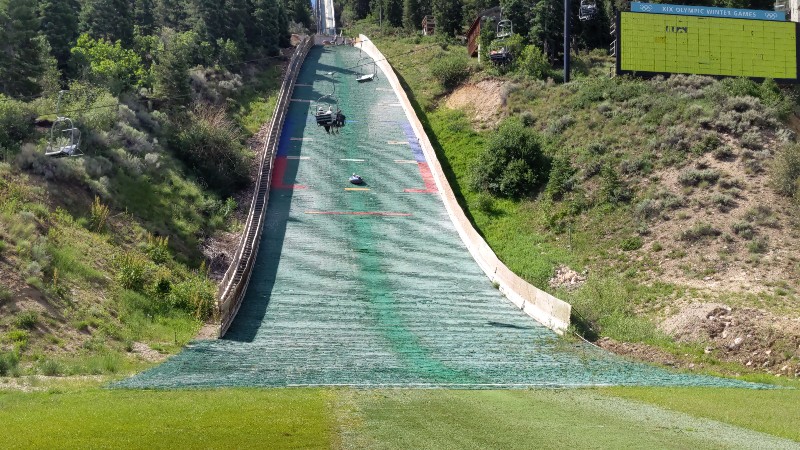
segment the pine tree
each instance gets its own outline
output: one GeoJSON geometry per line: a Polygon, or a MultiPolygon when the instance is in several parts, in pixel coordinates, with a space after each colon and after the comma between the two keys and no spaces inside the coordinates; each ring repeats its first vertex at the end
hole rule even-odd
{"type": "Polygon", "coordinates": [[[134,23],[138,28],[140,35],[151,35],[155,30],[156,24],[154,14],[154,8],[155,4],[153,0],[134,0],[133,15],[134,23]]]}
{"type": "Polygon", "coordinates": [[[64,70],[70,57],[70,50],[74,45],[78,35],[80,5],[77,0],[43,0],[40,5],[40,29],[49,42],[53,55],[56,59],[60,70],[64,70]]]}
{"type": "Polygon", "coordinates": [[[402,0],[385,0],[385,9],[384,11],[385,15],[385,19],[388,20],[389,24],[394,27],[401,27],[403,24],[403,5],[402,0]]]}
{"type": "Polygon", "coordinates": [[[80,16],[80,31],[87,34],[96,39],[105,39],[112,42],[122,41],[123,45],[128,46],[133,42],[133,27],[130,0],[85,0],[80,16]]]}
{"type": "Polygon", "coordinates": [[[224,9],[224,19],[220,37],[231,40],[236,43],[237,47],[241,50],[247,50],[249,46],[247,39],[248,30],[252,35],[252,18],[247,0],[225,0],[224,9]]]}
{"type": "Polygon", "coordinates": [[[404,0],[403,7],[403,25],[406,29],[413,30],[419,29],[421,26],[422,16],[420,8],[419,0],[404,0]]]}
{"type": "Polygon", "coordinates": [[[452,36],[462,32],[462,25],[463,15],[462,17],[463,4],[461,0],[432,0],[432,8],[434,17],[436,21],[436,33],[448,34],[452,36]]]}
{"type": "Polygon", "coordinates": [[[24,96],[37,94],[40,90],[37,81],[40,77],[42,58],[40,54],[42,47],[37,40],[37,31],[40,27],[36,12],[38,2],[34,0],[2,0],[0,4],[0,92],[14,96],[20,95],[24,96]]]}
{"type": "Polygon", "coordinates": [[[189,11],[191,11],[192,5],[190,0],[154,0],[154,7],[153,7],[155,23],[157,28],[168,28],[178,31],[186,31],[192,28],[193,23],[189,16],[189,11]]]}
{"type": "Polygon", "coordinates": [[[264,50],[269,54],[274,54],[278,51],[279,35],[279,19],[280,9],[276,0],[253,0],[253,26],[250,38],[253,46],[264,50]]]}
{"type": "Polygon", "coordinates": [[[188,70],[190,66],[190,57],[193,52],[192,43],[189,38],[189,33],[177,33],[166,28],[162,36],[162,46],[152,69],[154,81],[154,92],[157,98],[165,100],[168,105],[175,106],[189,104],[191,91],[188,70]]]}

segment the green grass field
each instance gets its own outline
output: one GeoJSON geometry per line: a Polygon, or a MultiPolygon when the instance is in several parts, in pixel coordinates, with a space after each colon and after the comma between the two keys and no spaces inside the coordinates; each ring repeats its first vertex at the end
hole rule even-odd
{"type": "Polygon", "coordinates": [[[175,391],[109,390],[93,387],[52,387],[46,392],[29,393],[11,392],[0,393],[0,448],[432,448],[735,448],[800,448],[800,390],[755,391],[687,388],[675,389],[614,388],[608,389],[477,391],[441,390],[264,389],[183,390],[175,391]]]}

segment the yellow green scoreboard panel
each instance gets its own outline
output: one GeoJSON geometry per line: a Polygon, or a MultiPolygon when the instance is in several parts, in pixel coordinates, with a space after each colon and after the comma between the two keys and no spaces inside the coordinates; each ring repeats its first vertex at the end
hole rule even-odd
{"type": "Polygon", "coordinates": [[[798,78],[798,60],[797,23],[789,22],[627,12],[621,12],[618,18],[618,29],[617,73],[622,74],[628,73],[647,74],[666,74],[677,73],[719,76],[739,76],[755,78],[771,78],[782,81],[796,82],[798,78]]]}

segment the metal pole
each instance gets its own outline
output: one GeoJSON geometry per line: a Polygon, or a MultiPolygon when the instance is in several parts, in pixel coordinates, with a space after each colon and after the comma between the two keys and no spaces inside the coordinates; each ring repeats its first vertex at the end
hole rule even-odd
{"type": "Polygon", "coordinates": [[[570,0],[564,0],[564,42],[563,46],[564,50],[564,82],[566,83],[570,81],[570,15],[571,4],[570,0]]]}

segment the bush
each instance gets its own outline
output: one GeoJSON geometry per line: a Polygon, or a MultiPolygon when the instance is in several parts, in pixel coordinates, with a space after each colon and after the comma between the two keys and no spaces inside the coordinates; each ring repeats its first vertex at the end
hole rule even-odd
{"type": "Polygon", "coordinates": [[[497,132],[493,134],[484,150],[479,156],[476,164],[472,169],[472,185],[475,190],[486,192],[496,196],[511,198],[518,198],[531,195],[535,189],[546,181],[549,170],[549,162],[542,152],[542,139],[537,133],[530,129],[525,127],[516,119],[507,119],[499,128],[497,132]]]}
{"type": "Polygon", "coordinates": [[[465,80],[469,74],[467,67],[467,63],[464,58],[455,56],[449,56],[437,59],[432,64],[430,68],[431,74],[441,85],[446,90],[451,90],[458,86],[461,82],[465,80]]]}
{"type": "Polygon", "coordinates": [[[7,376],[15,372],[17,368],[19,360],[18,356],[14,353],[10,352],[0,352],[0,376],[7,376]]]}
{"type": "Polygon", "coordinates": [[[709,237],[715,237],[721,234],[721,232],[709,224],[703,223],[699,223],[680,233],[679,239],[682,241],[691,242],[697,241],[709,237]]]}
{"type": "Polygon", "coordinates": [[[170,141],[171,146],[176,153],[201,180],[206,185],[224,196],[228,196],[245,186],[249,180],[249,165],[240,140],[242,135],[235,124],[228,120],[224,108],[198,107],[187,125],[183,126],[170,141]]]}
{"type": "Polygon", "coordinates": [[[137,253],[129,252],[115,258],[114,263],[117,272],[116,276],[117,280],[123,288],[141,292],[149,279],[151,268],[147,260],[137,253]]]}
{"type": "Polygon", "coordinates": [[[199,274],[192,274],[184,281],[177,283],[173,286],[169,295],[169,299],[173,307],[192,313],[199,320],[203,320],[209,317],[213,310],[215,301],[216,287],[214,283],[199,274]]]}
{"type": "Polygon", "coordinates": [[[574,188],[575,182],[574,176],[577,170],[571,164],[569,159],[565,157],[558,157],[553,161],[550,172],[548,181],[545,192],[550,199],[555,200],[560,200],[565,193],[569,192],[574,188]]]}
{"type": "Polygon", "coordinates": [[[21,329],[25,329],[29,330],[35,327],[39,319],[38,313],[30,310],[25,310],[27,311],[20,312],[15,318],[14,322],[16,326],[21,329]]]}
{"type": "Polygon", "coordinates": [[[51,359],[46,359],[39,364],[39,370],[43,375],[48,376],[58,376],[63,374],[63,367],[58,362],[51,359]]]}
{"type": "Polygon", "coordinates": [[[21,142],[33,136],[34,132],[34,121],[35,115],[32,109],[26,104],[22,102],[8,98],[0,94],[0,147],[11,148],[17,148],[21,142]]]}
{"type": "Polygon", "coordinates": [[[605,203],[613,204],[628,203],[632,198],[633,194],[629,188],[619,177],[615,169],[609,164],[605,164],[601,170],[600,175],[600,200],[605,203]]]}
{"type": "Polygon", "coordinates": [[[783,146],[777,153],[773,161],[771,168],[771,183],[773,188],[778,194],[789,197],[796,196],[798,191],[798,179],[800,179],[800,145],[796,144],[783,146]]]}
{"type": "Polygon", "coordinates": [[[624,251],[631,251],[640,249],[643,245],[642,239],[637,236],[627,238],[622,241],[619,247],[624,251]]]}
{"type": "Polygon", "coordinates": [[[550,66],[546,56],[537,46],[529,45],[524,47],[518,60],[518,67],[523,73],[534,78],[543,80],[547,78],[550,70],[550,66]]]}
{"type": "Polygon", "coordinates": [[[720,175],[719,171],[712,169],[696,170],[698,169],[689,169],[679,173],[679,182],[685,186],[697,186],[702,182],[706,182],[713,185],[719,179],[720,175]]]}
{"type": "Polygon", "coordinates": [[[750,253],[757,253],[759,254],[766,253],[768,249],[768,241],[766,237],[758,237],[751,241],[747,246],[750,253]]]}
{"type": "Polygon", "coordinates": [[[90,211],[89,230],[99,233],[105,231],[107,220],[109,213],[109,207],[100,203],[100,198],[96,195],[90,211]]]}

